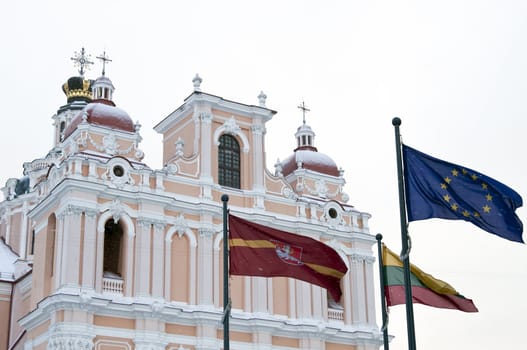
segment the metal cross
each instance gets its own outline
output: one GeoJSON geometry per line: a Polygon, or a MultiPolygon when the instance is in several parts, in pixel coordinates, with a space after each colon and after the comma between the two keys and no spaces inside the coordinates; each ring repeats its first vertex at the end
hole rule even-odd
{"type": "Polygon", "coordinates": [[[303,112],[303,124],[305,124],[305,118],[306,112],[308,112],[311,110],[309,109],[305,106],[304,100],[303,102],[302,100],[302,104],[297,107],[298,108],[302,110],[303,112]]]}
{"type": "Polygon", "coordinates": [[[80,53],[76,52],[74,53],[74,57],[71,57],[71,60],[75,61],[74,65],[79,68],[79,72],[80,76],[84,76],[85,71],[89,69],[89,65],[94,63],[90,60],[90,55],[87,55],[83,46],[80,53]]]}
{"type": "Polygon", "coordinates": [[[101,61],[103,62],[103,67],[102,74],[104,77],[105,73],[105,66],[107,62],[112,62],[112,60],[107,56],[106,55],[104,50],[103,53],[95,58],[102,60],[101,61]]]}

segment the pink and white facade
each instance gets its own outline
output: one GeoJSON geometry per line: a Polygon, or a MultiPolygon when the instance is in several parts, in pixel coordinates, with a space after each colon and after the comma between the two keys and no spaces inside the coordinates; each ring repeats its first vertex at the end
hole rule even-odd
{"type": "Polygon", "coordinates": [[[265,94],[259,94],[256,106],[238,103],[201,91],[201,79],[196,75],[192,92],[176,110],[158,123],[155,130],[163,136],[163,169],[152,169],[142,161],[140,126],[112,102],[113,84],[105,75],[95,80],[73,77],[62,87],[69,101],[53,116],[55,142],[47,155],[24,164],[24,177],[5,181],[0,208],[0,349],[35,350],[73,349],[122,350],[217,350],[223,347],[222,321],[223,295],[222,251],[223,219],[221,195],[228,194],[230,212],[248,220],[321,240],[335,249],[343,258],[350,269],[342,280],[343,298],[336,304],[324,289],[301,281],[286,278],[230,277],[232,316],[230,323],[230,349],[279,350],[310,349],[314,350],[377,349],[382,345],[382,336],[376,323],[373,246],[376,242],[368,227],[370,215],[349,205],[342,170],[328,157],[314,147],[314,132],[304,123],[296,132],[298,147],[275,165],[273,173],[267,169],[265,160],[266,124],[277,113],[266,107],[265,94]]]}

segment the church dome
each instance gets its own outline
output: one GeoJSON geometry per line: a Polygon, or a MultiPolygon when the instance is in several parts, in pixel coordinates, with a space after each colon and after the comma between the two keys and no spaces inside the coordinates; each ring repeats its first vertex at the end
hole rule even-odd
{"type": "Polygon", "coordinates": [[[64,139],[71,135],[78,125],[82,123],[85,117],[87,123],[129,132],[133,132],[135,128],[134,124],[127,112],[120,108],[116,107],[114,103],[111,101],[103,99],[99,99],[87,104],[81,112],[75,116],[64,132],[64,139]]]}
{"type": "Polygon", "coordinates": [[[297,108],[303,109],[303,122],[301,126],[299,126],[295,134],[295,137],[297,141],[297,147],[294,151],[294,154],[290,156],[281,163],[281,173],[285,176],[287,176],[295,171],[296,169],[301,168],[332,176],[340,176],[340,171],[334,161],[328,156],[318,151],[314,144],[315,134],[310,126],[305,123],[305,112],[309,111],[302,101],[302,105],[297,108]]]}
{"type": "Polygon", "coordinates": [[[297,148],[294,153],[282,162],[282,175],[287,176],[293,172],[299,167],[305,169],[328,175],[333,176],[339,176],[340,172],[335,162],[328,156],[317,151],[316,148],[307,146],[306,148],[301,147],[297,148]]]}
{"type": "Polygon", "coordinates": [[[65,94],[67,98],[67,103],[71,103],[75,101],[79,101],[90,102],[92,99],[92,81],[85,78],[81,76],[75,76],[71,77],[63,84],[62,89],[65,94]]]}

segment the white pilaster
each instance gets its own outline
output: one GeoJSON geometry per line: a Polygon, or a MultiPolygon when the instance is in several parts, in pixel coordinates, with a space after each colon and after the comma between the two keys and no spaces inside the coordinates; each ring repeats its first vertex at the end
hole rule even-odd
{"type": "Polygon", "coordinates": [[[254,312],[258,312],[265,313],[269,312],[268,305],[267,306],[268,295],[267,282],[267,278],[261,277],[251,277],[252,283],[252,296],[253,300],[252,305],[253,305],[252,310],[254,312]]]}
{"type": "Polygon", "coordinates": [[[253,335],[252,340],[255,345],[255,349],[258,350],[268,350],[272,349],[272,337],[270,333],[265,331],[257,331],[253,333],[253,335]]]}
{"type": "Polygon", "coordinates": [[[243,285],[244,303],[243,308],[245,312],[253,312],[254,310],[253,295],[256,291],[253,293],[252,291],[251,284],[254,277],[250,277],[246,276],[244,277],[243,278],[243,285]]]}
{"type": "Polygon", "coordinates": [[[297,300],[296,299],[297,314],[297,318],[302,319],[309,318],[312,316],[311,299],[311,286],[309,283],[299,280],[295,280],[297,300]]]}
{"type": "MultiPolygon", "coordinates": [[[[96,254],[95,271],[95,288],[96,292],[101,293],[102,291],[103,266],[104,256],[104,221],[101,225],[100,223],[97,224],[96,241],[95,240],[96,249],[95,256],[96,254]]],[[[105,219],[99,219],[102,221],[105,219]]]]}
{"type": "Polygon", "coordinates": [[[65,219],[67,229],[64,242],[64,252],[66,264],[63,265],[63,277],[64,275],[63,285],[71,287],[76,287],[79,285],[80,261],[80,257],[81,253],[80,249],[81,245],[81,239],[80,235],[81,231],[81,221],[82,209],[75,207],[69,207],[65,219]]]}
{"type": "Polygon", "coordinates": [[[211,227],[203,227],[199,229],[198,254],[197,288],[196,288],[198,297],[197,304],[212,305],[213,303],[211,290],[213,290],[213,280],[212,269],[213,263],[212,259],[213,245],[212,237],[214,232],[211,227]]]}
{"type": "MultiPolygon", "coordinates": [[[[342,282],[343,290],[343,294],[341,297],[341,302],[344,308],[344,324],[351,324],[353,320],[352,315],[352,311],[355,306],[352,299],[353,280],[351,274],[353,273],[349,270],[348,273],[343,277],[342,282]]],[[[350,265],[348,262],[348,267],[350,265]]],[[[349,258],[348,261],[349,262],[349,258]]]]}
{"type": "Polygon", "coordinates": [[[88,162],[89,165],[88,176],[90,180],[94,180],[97,179],[97,174],[96,163],[95,161],[90,159],[88,162]]]}
{"type": "Polygon", "coordinates": [[[315,285],[311,285],[312,305],[312,317],[316,319],[321,320],[323,319],[323,313],[324,305],[327,304],[327,299],[325,289],[315,285]]]}
{"type": "Polygon", "coordinates": [[[252,136],[253,141],[252,148],[252,156],[253,164],[252,168],[253,174],[253,189],[257,192],[264,192],[264,184],[263,179],[264,171],[264,159],[263,140],[263,136],[265,132],[265,127],[260,124],[256,124],[251,126],[252,136]]]}
{"type": "Polygon", "coordinates": [[[376,294],[374,283],[374,276],[373,271],[374,267],[375,259],[374,257],[367,257],[365,260],[366,265],[365,268],[366,272],[365,277],[365,289],[368,300],[367,307],[367,322],[371,327],[376,328],[376,319],[375,304],[374,302],[376,294]]]}
{"type": "Polygon", "coordinates": [[[53,275],[55,278],[55,283],[54,290],[58,289],[62,283],[63,279],[63,270],[68,266],[66,257],[65,257],[63,252],[64,250],[65,223],[65,219],[66,215],[64,211],[57,214],[56,237],[56,246],[53,267],[53,275]]]}
{"type": "Polygon", "coordinates": [[[291,278],[289,280],[288,278],[289,299],[289,303],[288,303],[290,308],[289,311],[289,317],[293,319],[298,318],[296,304],[297,295],[296,290],[297,290],[295,280],[291,278]]]}
{"type": "Polygon", "coordinates": [[[365,323],[366,321],[366,298],[364,285],[365,281],[364,274],[364,257],[360,255],[356,254],[352,254],[349,258],[351,269],[350,267],[350,272],[352,280],[352,324],[365,323]]]}
{"type": "Polygon", "coordinates": [[[220,271],[223,271],[222,267],[220,263],[220,256],[221,251],[220,248],[222,245],[222,240],[223,234],[219,235],[216,235],[213,245],[213,257],[214,261],[213,268],[213,273],[214,277],[213,282],[213,298],[215,307],[223,307],[223,300],[220,300],[220,290],[223,286],[223,282],[220,279],[220,271]]]}
{"type": "Polygon", "coordinates": [[[210,112],[203,112],[200,114],[201,126],[201,138],[200,136],[201,144],[201,177],[207,180],[212,178],[212,121],[213,117],[210,112]]]}
{"type": "Polygon", "coordinates": [[[85,210],[84,233],[84,239],[82,255],[83,262],[82,267],[82,278],[81,285],[83,289],[95,289],[96,254],[97,247],[96,245],[97,239],[96,232],[96,212],[93,210],[85,210]]]}
{"type": "Polygon", "coordinates": [[[164,258],[163,254],[164,232],[164,224],[160,223],[155,223],[154,226],[153,244],[152,245],[153,249],[152,256],[152,297],[163,297],[164,278],[163,277],[165,274],[163,263],[164,258]]]}
{"type": "Polygon", "coordinates": [[[122,238],[126,238],[126,242],[122,242],[125,244],[124,263],[125,267],[124,278],[125,283],[124,296],[131,297],[133,292],[132,287],[136,288],[133,278],[134,274],[134,253],[133,251],[135,235],[135,231],[130,219],[127,227],[128,233],[122,238]]]}
{"type": "Polygon", "coordinates": [[[135,265],[135,276],[134,280],[135,294],[137,296],[148,296],[150,293],[150,254],[151,230],[152,222],[144,219],[138,219],[138,230],[136,240],[135,265]]]}
{"type": "Polygon", "coordinates": [[[208,324],[201,324],[197,326],[197,336],[195,348],[197,350],[216,350],[220,349],[219,345],[219,341],[217,338],[217,330],[215,326],[208,324]]]}

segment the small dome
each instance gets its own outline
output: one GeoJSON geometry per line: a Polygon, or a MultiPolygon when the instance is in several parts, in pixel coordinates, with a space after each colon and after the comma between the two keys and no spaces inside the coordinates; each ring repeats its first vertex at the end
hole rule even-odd
{"type": "Polygon", "coordinates": [[[107,77],[103,75],[103,76],[98,77],[94,82],[93,84],[94,86],[101,85],[105,85],[111,87],[113,90],[114,88],[112,81],[107,77]]]}
{"type": "Polygon", "coordinates": [[[89,124],[93,124],[124,131],[131,132],[135,132],[135,127],[133,122],[127,112],[120,108],[116,107],[112,101],[100,99],[99,100],[95,100],[87,105],[81,112],[74,117],[64,132],[64,138],[66,138],[73,133],[77,126],[83,122],[83,115],[86,114],[86,120],[89,124]]]}
{"type": "Polygon", "coordinates": [[[295,171],[299,167],[297,163],[301,162],[301,168],[332,176],[340,176],[339,170],[335,162],[328,156],[315,150],[308,146],[303,149],[301,148],[297,148],[294,153],[282,162],[282,175],[287,176],[295,171]]]}
{"type": "Polygon", "coordinates": [[[116,90],[112,82],[107,76],[101,76],[95,80],[92,85],[92,93],[94,99],[99,99],[112,100],[113,96],[113,92],[116,90]]]}

